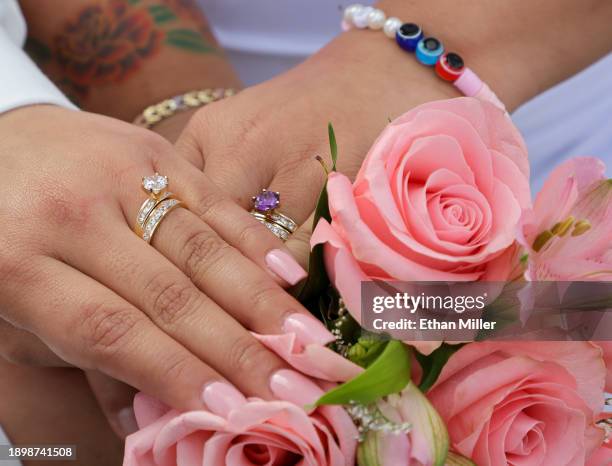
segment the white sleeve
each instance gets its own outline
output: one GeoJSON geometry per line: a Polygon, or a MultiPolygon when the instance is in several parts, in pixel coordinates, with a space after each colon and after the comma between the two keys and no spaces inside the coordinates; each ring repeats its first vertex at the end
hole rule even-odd
{"type": "Polygon", "coordinates": [[[70,108],[76,108],[60,91],[38,68],[22,49],[26,35],[26,25],[16,0],[0,0],[0,113],[22,106],[34,104],[53,104],[70,108]]]}

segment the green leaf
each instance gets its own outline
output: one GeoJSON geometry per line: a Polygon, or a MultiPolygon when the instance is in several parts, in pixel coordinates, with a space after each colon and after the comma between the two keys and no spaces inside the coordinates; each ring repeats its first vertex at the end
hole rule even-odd
{"type": "Polygon", "coordinates": [[[166,43],[173,46],[185,49],[186,50],[198,53],[210,53],[215,52],[215,48],[205,41],[201,34],[196,31],[188,29],[174,29],[166,32],[166,43]]]}
{"type": "Polygon", "coordinates": [[[364,441],[359,443],[357,451],[357,466],[383,466],[379,458],[379,435],[375,432],[368,432],[364,441]]]}
{"type": "Polygon", "coordinates": [[[176,20],[176,16],[171,9],[164,5],[153,5],[149,7],[149,11],[155,23],[159,25],[172,20],[176,20]]]}
{"type": "Polygon", "coordinates": [[[477,466],[474,462],[456,453],[449,451],[446,459],[445,466],[477,466]]]}
{"type": "Polygon", "coordinates": [[[423,370],[423,376],[419,388],[424,392],[425,392],[434,385],[448,359],[459,349],[463,346],[462,344],[450,345],[444,342],[439,348],[432,352],[429,356],[425,356],[417,352],[416,357],[423,370]]]}
{"type": "Polygon", "coordinates": [[[128,4],[130,5],[134,5],[138,4],[141,0],[128,0],[128,4]]]}
{"type": "Polygon", "coordinates": [[[338,152],[336,139],[334,130],[332,124],[328,122],[328,135],[330,147],[330,151],[332,162],[332,171],[336,171],[337,158],[338,152]]]}
{"type": "MultiPolygon", "coordinates": [[[[328,287],[330,282],[325,269],[323,254],[323,245],[319,244],[312,249],[309,257],[308,276],[302,287],[297,295],[299,301],[304,302],[314,296],[320,295],[328,287]]],[[[313,231],[320,219],[323,218],[331,223],[331,216],[329,211],[327,189],[325,184],[319,196],[314,214],[313,227],[313,231]]]]}
{"type": "Polygon", "coordinates": [[[352,401],[364,404],[369,404],[387,395],[399,392],[410,382],[411,352],[401,341],[391,340],[386,345],[379,357],[361,374],[349,381],[331,390],[325,394],[316,402],[314,406],[327,405],[344,405],[352,401]]]}

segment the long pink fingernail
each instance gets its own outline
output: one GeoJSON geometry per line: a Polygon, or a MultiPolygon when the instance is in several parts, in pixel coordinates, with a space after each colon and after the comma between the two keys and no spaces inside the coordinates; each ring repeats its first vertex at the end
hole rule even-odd
{"type": "Polygon", "coordinates": [[[307,273],[289,253],[279,249],[274,249],[266,254],[265,259],[266,264],[271,271],[290,284],[294,285],[307,276],[307,273]]]}
{"type": "Polygon", "coordinates": [[[246,402],[246,398],[234,387],[228,383],[216,381],[205,385],[202,395],[202,398],[208,409],[213,413],[223,417],[227,416],[231,410],[240,406],[246,402]]]}
{"type": "Polygon", "coordinates": [[[276,398],[296,404],[301,405],[313,404],[324,392],[310,379],[295,371],[287,369],[282,369],[275,372],[270,379],[270,389],[276,398]]]}
{"type": "Polygon", "coordinates": [[[325,345],[335,340],[335,338],[331,332],[327,330],[322,323],[312,316],[305,314],[295,313],[288,316],[283,323],[283,333],[295,333],[299,342],[305,345],[313,343],[323,345],[325,345]]]}

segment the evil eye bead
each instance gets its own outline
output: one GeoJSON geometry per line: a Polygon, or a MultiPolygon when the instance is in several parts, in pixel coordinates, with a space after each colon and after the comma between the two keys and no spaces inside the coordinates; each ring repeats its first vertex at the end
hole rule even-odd
{"type": "Polygon", "coordinates": [[[441,55],[435,66],[436,73],[444,80],[451,82],[453,82],[460,77],[464,70],[464,62],[461,56],[455,53],[449,52],[451,53],[445,53],[441,55]]]}
{"type": "Polygon", "coordinates": [[[396,41],[401,48],[407,51],[411,52],[415,51],[419,42],[423,37],[423,33],[421,29],[417,24],[411,23],[404,23],[397,29],[396,34],[396,41]]]}
{"type": "Polygon", "coordinates": [[[427,37],[420,40],[417,45],[416,50],[416,57],[418,61],[425,65],[430,66],[434,66],[438,60],[438,58],[444,53],[444,48],[441,42],[437,39],[433,37],[427,37]]]}

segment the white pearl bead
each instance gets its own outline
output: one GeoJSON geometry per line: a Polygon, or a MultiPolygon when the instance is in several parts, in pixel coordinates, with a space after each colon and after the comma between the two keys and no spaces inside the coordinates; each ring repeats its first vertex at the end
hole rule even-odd
{"type": "Polygon", "coordinates": [[[395,38],[396,33],[399,28],[402,24],[401,20],[400,19],[395,17],[391,17],[386,20],[383,27],[384,32],[387,37],[391,38],[395,38]]]}
{"type": "Polygon", "coordinates": [[[381,9],[375,9],[369,13],[368,18],[368,27],[374,30],[380,30],[384,25],[386,19],[386,15],[381,9]]]}
{"type": "Polygon", "coordinates": [[[347,23],[352,23],[354,14],[357,10],[361,9],[364,7],[360,4],[351,4],[351,5],[347,7],[344,11],[344,15],[343,16],[345,21],[349,22],[347,23]]]}
{"type": "Polygon", "coordinates": [[[362,29],[366,28],[368,25],[368,18],[370,14],[374,9],[373,7],[367,6],[366,7],[362,7],[354,12],[353,17],[353,23],[357,28],[362,29]]]}

